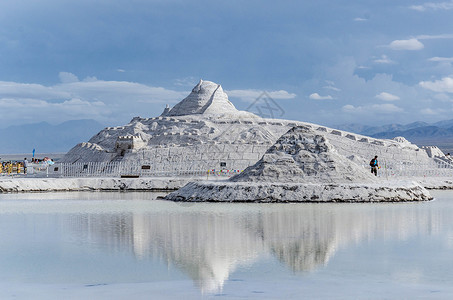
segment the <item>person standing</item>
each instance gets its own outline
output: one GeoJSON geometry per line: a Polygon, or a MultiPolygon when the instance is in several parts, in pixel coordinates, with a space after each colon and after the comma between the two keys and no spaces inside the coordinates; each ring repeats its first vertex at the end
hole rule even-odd
{"type": "Polygon", "coordinates": [[[377,154],[370,162],[371,172],[373,174],[376,176],[377,176],[377,170],[379,167],[377,158],[378,158],[377,154]]]}
{"type": "Polygon", "coordinates": [[[27,159],[28,158],[24,158],[23,166],[24,168],[24,174],[27,174],[27,169],[29,165],[29,163],[27,159]]]}

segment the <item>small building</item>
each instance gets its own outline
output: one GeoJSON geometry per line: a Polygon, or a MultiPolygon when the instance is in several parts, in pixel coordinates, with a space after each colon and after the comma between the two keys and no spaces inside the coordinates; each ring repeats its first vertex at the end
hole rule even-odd
{"type": "Polygon", "coordinates": [[[128,151],[138,150],[146,146],[145,142],[140,135],[127,135],[125,136],[119,136],[117,139],[115,146],[116,151],[118,155],[124,156],[124,154],[128,151]]]}

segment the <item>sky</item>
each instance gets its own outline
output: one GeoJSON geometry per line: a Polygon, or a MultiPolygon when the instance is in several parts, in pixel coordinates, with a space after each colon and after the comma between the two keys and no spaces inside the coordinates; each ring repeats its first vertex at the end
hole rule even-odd
{"type": "Polygon", "coordinates": [[[134,0],[1,0],[0,6],[0,128],[45,121],[54,124],[77,119],[94,119],[108,126],[125,124],[135,116],[152,117],[160,115],[166,104],[173,105],[183,99],[200,79],[213,81],[222,85],[236,108],[245,109],[265,90],[283,111],[282,118],[316,123],[331,126],[349,123],[372,125],[395,123],[405,124],[416,121],[434,122],[453,118],[453,1],[352,0],[280,1],[254,0],[245,1],[134,0]]]}

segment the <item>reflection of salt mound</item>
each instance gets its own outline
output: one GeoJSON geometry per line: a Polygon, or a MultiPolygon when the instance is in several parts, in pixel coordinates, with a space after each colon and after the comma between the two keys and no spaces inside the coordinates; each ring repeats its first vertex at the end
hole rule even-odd
{"type": "Polygon", "coordinates": [[[433,199],[423,187],[415,183],[374,183],[377,179],[353,162],[341,155],[337,154],[335,150],[329,143],[324,136],[316,135],[313,130],[303,126],[299,126],[291,129],[274,144],[255,165],[249,167],[241,174],[232,178],[227,182],[206,182],[190,183],[179,190],[168,195],[167,199],[179,201],[237,201],[290,202],[311,201],[317,202],[334,201],[362,202],[377,201],[416,201],[433,199]]]}
{"type": "MultiPolygon", "coordinates": [[[[7,209],[6,213],[40,212],[45,214],[64,213],[60,223],[63,235],[75,238],[78,243],[86,245],[100,245],[109,253],[127,253],[133,249],[137,259],[157,260],[174,267],[191,278],[204,293],[215,293],[221,291],[226,281],[236,269],[249,268],[252,263],[257,262],[261,265],[263,259],[271,255],[295,272],[314,270],[328,263],[338,249],[343,249],[363,241],[406,241],[415,236],[444,236],[446,241],[452,234],[451,227],[446,231],[438,225],[450,219],[448,212],[441,211],[433,205],[422,210],[416,205],[338,206],[334,204],[318,205],[314,204],[298,205],[241,205],[221,204],[217,205],[199,204],[188,207],[160,201],[144,201],[119,209],[118,204],[114,202],[105,203],[105,199],[126,199],[120,194],[112,194],[108,197],[98,193],[77,195],[85,200],[98,200],[86,207],[77,202],[72,203],[56,202],[48,199],[45,203],[37,203],[23,207],[16,206],[11,210],[7,209]]],[[[149,195],[139,193],[132,196],[135,200],[149,199],[149,195]]],[[[62,199],[60,194],[48,194],[53,199],[62,199]]]]}
{"type": "Polygon", "coordinates": [[[180,116],[198,114],[213,114],[226,113],[230,112],[234,113],[239,112],[228,99],[228,97],[220,85],[213,82],[200,80],[200,82],[196,85],[188,96],[171,109],[167,109],[161,116],[180,116]]]}
{"type": "Polygon", "coordinates": [[[375,178],[365,170],[345,157],[337,154],[332,145],[328,142],[324,136],[315,134],[315,132],[307,127],[299,126],[291,129],[285,134],[278,139],[276,143],[272,146],[256,164],[248,168],[241,174],[233,178],[232,181],[237,182],[243,181],[262,182],[343,182],[350,182],[359,180],[363,182],[370,182],[375,178]]]}
{"type": "Polygon", "coordinates": [[[261,232],[264,237],[264,241],[269,250],[277,259],[283,263],[294,272],[307,271],[314,270],[320,266],[326,265],[331,257],[335,252],[338,244],[337,240],[336,225],[333,221],[334,216],[327,211],[327,213],[321,213],[313,206],[304,206],[303,211],[288,207],[284,209],[284,213],[274,211],[263,213],[259,223],[250,222],[252,226],[256,225],[255,232],[261,232]]]}
{"type": "Polygon", "coordinates": [[[165,261],[174,265],[193,279],[202,292],[214,293],[221,290],[225,282],[238,265],[247,264],[255,259],[258,254],[264,252],[262,238],[251,232],[243,231],[242,224],[235,214],[204,214],[196,212],[183,210],[179,212],[173,211],[169,214],[160,212],[152,216],[141,214],[135,214],[133,218],[134,230],[134,249],[140,258],[148,254],[161,257],[165,261]]]}

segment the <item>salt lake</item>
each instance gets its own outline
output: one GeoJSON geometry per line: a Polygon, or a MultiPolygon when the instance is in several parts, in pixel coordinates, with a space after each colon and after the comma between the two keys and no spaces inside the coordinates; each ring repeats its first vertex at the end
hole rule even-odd
{"type": "Polygon", "coordinates": [[[333,298],[384,299],[418,298],[453,299],[453,191],[432,191],[435,201],[419,203],[266,204],[244,203],[177,203],[155,199],[161,194],[140,192],[116,193],[87,192],[75,193],[0,194],[0,299],[229,299],[329,299],[333,298]]]}

